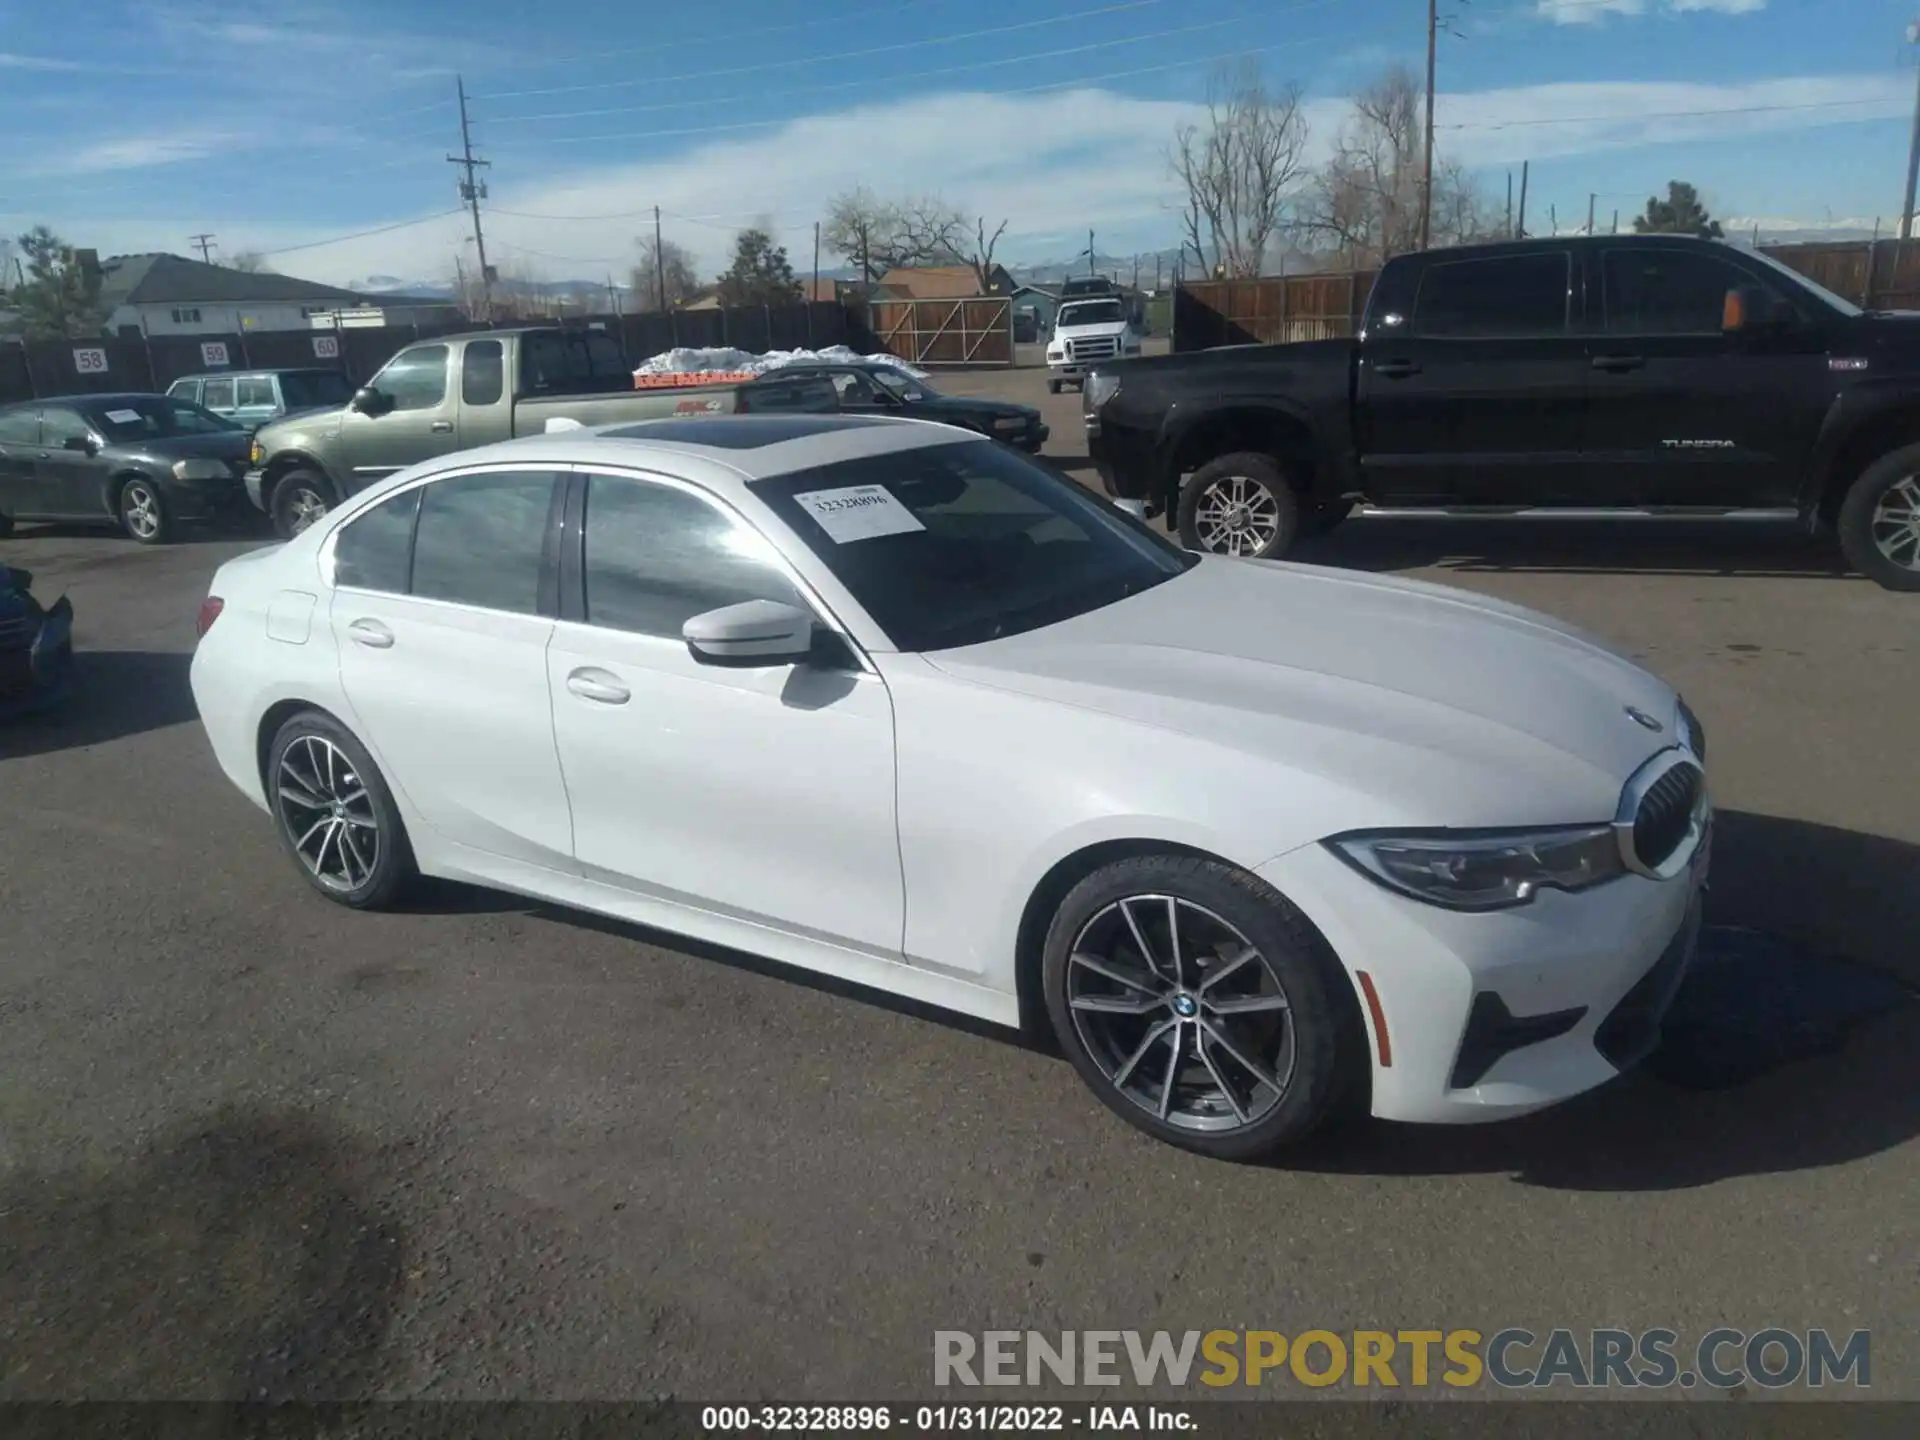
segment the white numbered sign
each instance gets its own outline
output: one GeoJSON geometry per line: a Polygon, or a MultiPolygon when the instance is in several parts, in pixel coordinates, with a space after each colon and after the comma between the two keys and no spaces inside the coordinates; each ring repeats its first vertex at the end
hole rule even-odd
{"type": "Polygon", "coordinates": [[[103,348],[91,347],[74,348],[73,354],[75,370],[79,374],[102,374],[107,372],[109,368],[107,351],[103,348]]]}
{"type": "Polygon", "coordinates": [[[203,342],[200,347],[202,355],[203,365],[210,367],[226,366],[230,363],[227,345],[223,342],[203,342]]]}
{"type": "Polygon", "coordinates": [[[337,359],[339,355],[339,343],[337,337],[331,336],[315,336],[312,341],[315,358],[330,359],[337,359]]]}

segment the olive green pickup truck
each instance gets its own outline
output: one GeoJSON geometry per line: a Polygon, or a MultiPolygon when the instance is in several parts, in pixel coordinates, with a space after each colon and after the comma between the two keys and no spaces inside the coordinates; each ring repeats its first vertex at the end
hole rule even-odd
{"type": "Polygon", "coordinates": [[[840,408],[834,385],[824,377],[768,376],[753,381],[636,391],[632,368],[613,337],[602,331],[547,327],[479,332],[419,342],[399,351],[344,407],[303,414],[266,425],[254,437],[245,486],[252,503],[270,515],[281,536],[294,535],[344,497],[398,470],[440,455],[542,431],[555,419],[587,426],[670,417],[764,411],[832,411],[840,408]]]}

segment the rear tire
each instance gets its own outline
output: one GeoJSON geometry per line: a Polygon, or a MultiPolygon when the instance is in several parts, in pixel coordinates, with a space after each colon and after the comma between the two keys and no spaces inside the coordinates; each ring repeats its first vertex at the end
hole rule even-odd
{"type": "Polygon", "coordinates": [[[1301,533],[1301,511],[1298,497],[1279,461],[1270,456],[1241,452],[1225,455],[1200,467],[1183,487],[1178,508],[1178,531],[1184,547],[1198,552],[1259,559],[1275,558],[1287,552],[1301,533]]]}
{"type": "Polygon", "coordinates": [[[418,874],[405,827],[390,791],[365,748],[343,726],[321,711],[308,709],[283,723],[269,747],[264,781],[279,840],[309,884],[329,899],[353,909],[377,909],[398,899],[418,874]]]}
{"type": "Polygon", "coordinates": [[[290,539],[321,518],[339,502],[331,481],[324,476],[308,469],[296,469],[283,476],[272,488],[270,499],[271,514],[276,532],[282,539],[290,539]]]}
{"type": "Polygon", "coordinates": [[[1085,1081],[1112,1111],[1156,1139],[1220,1159],[1250,1160],[1299,1143],[1342,1110],[1353,1068],[1364,1061],[1364,1040],[1338,997],[1349,982],[1299,911],[1258,878],[1218,861],[1189,855],[1151,855],[1114,862],[1080,881],[1062,901],[1045,938],[1042,979],[1047,1009],[1059,1042],[1085,1081]],[[1178,915],[1178,946],[1169,913],[1178,915]]]}
{"type": "Polygon", "coordinates": [[[1050,379],[1048,382],[1048,390],[1051,395],[1059,395],[1062,390],[1062,382],[1056,379],[1050,379]]]}
{"type": "Polygon", "coordinates": [[[1920,444],[1894,451],[1867,468],[1846,491],[1835,526],[1844,554],[1852,565],[1887,590],[1920,592],[1920,444]]]}
{"type": "Polygon", "coordinates": [[[157,482],[143,476],[134,476],[122,482],[116,500],[116,510],[123,533],[139,544],[160,545],[172,540],[175,526],[164,496],[157,482]]]}
{"type": "Polygon", "coordinates": [[[0,539],[8,538],[12,535],[14,528],[14,522],[12,517],[4,512],[0,512],[0,539]]]}

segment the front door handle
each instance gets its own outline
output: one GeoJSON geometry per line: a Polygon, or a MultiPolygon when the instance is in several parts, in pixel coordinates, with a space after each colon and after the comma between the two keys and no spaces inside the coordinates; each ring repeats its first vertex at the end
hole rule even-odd
{"type": "Polygon", "coordinates": [[[348,627],[348,633],[355,642],[368,648],[379,649],[392,648],[395,637],[387,626],[376,620],[362,618],[351,622],[348,627]]]}
{"type": "Polygon", "coordinates": [[[1594,369],[1614,373],[1622,373],[1643,368],[1646,362],[1644,357],[1637,355],[1613,354],[1593,356],[1591,363],[1594,369]]]}
{"type": "Polygon", "coordinates": [[[1397,379],[1419,374],[1422,367],[1416,362],[1409,360],[1387,360],[1376,363],[1373,367],[1374,373],[1384,378],[1397,379]]]}
{"type": "Polygon", "coordinates": [[[431,422],[430,428],[433,433],[451,433],[454,427],[451,421],[440,420],[431,422]]]}
{"type": "Polygon", "coordinates": [[[583,667],[573,670],[567,677],[567,687],[570,692],[582,698],[606,704],[625,704],[631,697],[630,689],[608,671],[594,667],[583,667]]]}

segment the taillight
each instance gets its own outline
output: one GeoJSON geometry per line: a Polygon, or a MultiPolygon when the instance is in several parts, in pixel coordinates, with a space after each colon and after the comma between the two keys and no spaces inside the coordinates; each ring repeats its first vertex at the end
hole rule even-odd
{"type": "Polygon", "coordinates": [[[203,638],[220,615],[224,607],[224,600],[219,597],[210,595],[201,602],[196,619],[196,639],[203,638]]]}

